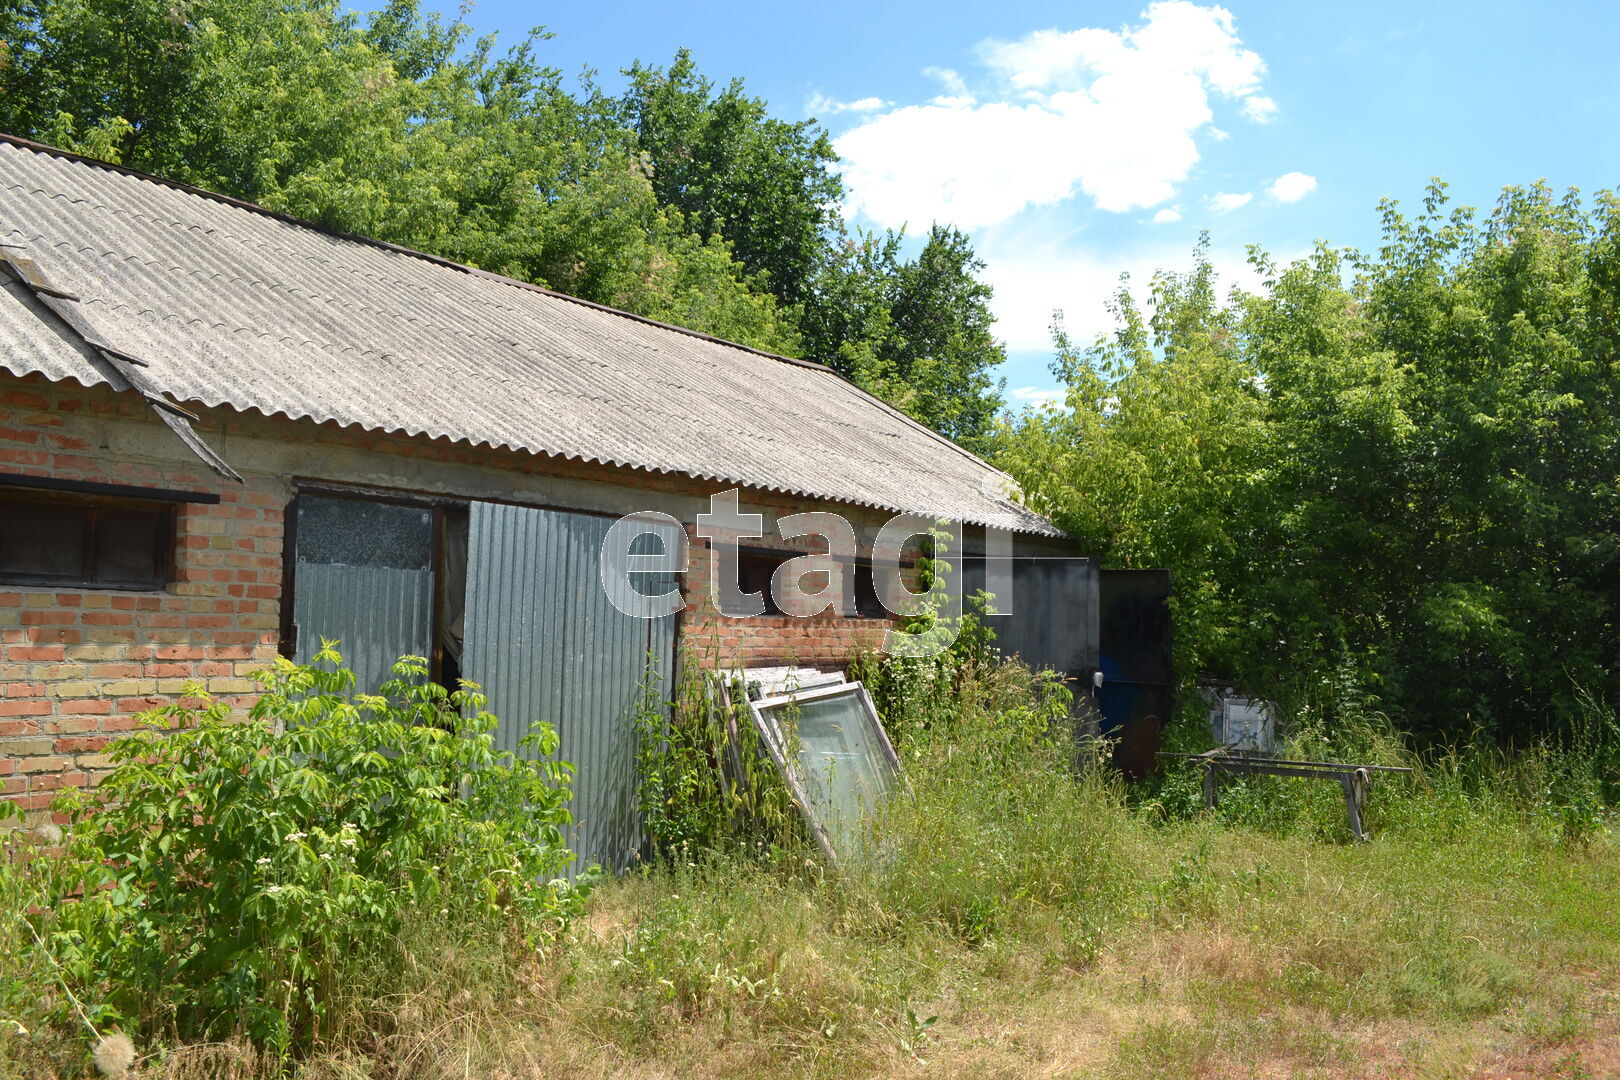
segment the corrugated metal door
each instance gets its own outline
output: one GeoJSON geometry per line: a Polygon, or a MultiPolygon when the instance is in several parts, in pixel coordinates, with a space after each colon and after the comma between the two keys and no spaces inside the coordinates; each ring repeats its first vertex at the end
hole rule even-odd
{"type": "Polygon", "coordinates": [[[296,662],[309,663],[320,649],[322,638],[337,640],[346,666],[356,673],[356,690],[372,694],[390,677],[393,665],[400,655],[430,656],[432,645],[433,591],[431,510],[360,500],[304,495],[298,498],[293,614],[297,635],[296,662]]]}
{"type": "MultiPolygon", "coordinates": [[[[622,613],[612,605],[600,581],[601,548],[612,520],[596,516],[483,503],[471,504],[464,666],[466,677],[481,684],[499,721],[497,745],[516,754],[532,723],[546,721],[559,731],[559,757],[575,766],[572,845],[581,868],[595,862],[621,870],[643,842],[636,797],[634,714],[649,663],[660,683],[658,702],[666,701],[674,663],[675,618],[643,619],[622,613]]],[[[679,528],[668,524],[648,524],[670,551],[679,538],[679,528]]],[[[673,575],[645,587],[660,593],[671,587],[673,575]]]]}

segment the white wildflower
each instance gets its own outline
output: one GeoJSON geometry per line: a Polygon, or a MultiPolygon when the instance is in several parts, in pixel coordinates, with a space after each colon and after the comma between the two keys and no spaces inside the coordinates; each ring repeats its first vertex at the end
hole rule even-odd
{"type": "Polygon", "coordinates": [[[255,860],[256,865],[263,866],[269,865],[272,860],[268,857],[261,857],[255,860]]]}
{"type": "Polygon", "coordinates": [[[331,853],[327,852],[322,852],[319,857],[323,860],[330,860],[332,857],[331,853]]]}
{"type": "Polygon", "coordinates": [[[110,1033],[99,1038],[93,1050],[93,1058],[96,1069],[102,1076],[110,1078],[119,1078],[127,1076],[137,1057],[134,1045],[128,1036],[121,1033],[110,1033]]]}
{"type": "Polygon", "coordinates": [[[286,838],[285,838],[287,842],[293,842],[300,841],[306,838],[308,834],[301,831],[296,831],[288,834],[286,838]]]}

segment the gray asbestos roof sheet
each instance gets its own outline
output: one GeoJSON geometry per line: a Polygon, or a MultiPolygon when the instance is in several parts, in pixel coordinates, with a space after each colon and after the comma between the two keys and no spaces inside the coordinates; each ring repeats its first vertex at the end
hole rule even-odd
{"type": "MultiPolygon", "coordinates": [[[[1056,536],[1056,528],[1005,498],[1006,478],[987,464],[822,368],[778,358],[363,239],[344,237],[240,203],[11,141],[0,140],[0,240],[36,263],[54,286],[79,295],[78,309],[107,345],[149,362],[148,379],[176,400],[624,466],[1056,536]]],[[[0,289],[0,369],[90,385],[107,382],[82,346],[45,317],[20,283],[0,289]]]]}

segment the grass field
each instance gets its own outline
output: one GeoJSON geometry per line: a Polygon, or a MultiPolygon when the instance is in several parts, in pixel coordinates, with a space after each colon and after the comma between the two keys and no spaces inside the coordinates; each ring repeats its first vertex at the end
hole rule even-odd
{"type": "MultiPolygon", "coordinates": [[[[356,958],[334,997],[324,1035],[284,1067],[299,1078],[760,1077],[1620,1077],[1620,853],[1595,762],[1542,749],[1508,757],[1472,750],[1419,762],[1373,729],[1301,748],[1419,764],[1414,777],[1378,781],[1368,812],[1372,843],[1349,842],[1338,786],[1277,779],[1232,784],[1217,815],[1201,811],[1191,773],[1128,793],[1106,769],[1073,762],[1072,741],[1046,727],[1021,677],[996,672],[964,678],[949,717],[923,712],[898,721],[916,796],[894,802],[867,862],[833,873],[795,844],[680,853],[599,886],[569,930],[542,954],[490,935],[470,936],[425,913],[384,953],[356,958]]],[[[42,1004],[17,1020],[30,1036],[0,1032],[0,1075],[92,1076],[84,1031],[44,1018],[65,1014],[47,966],[12,956],[0,974],[33,982],[42,1004]]],[[[141,1077],[263,1077],[282,1069],[238,1040],[203,1046],[142,1045],[141,1077]]],[[[21,932],[14,911],[1,917],[7,936],[21,932]]]]}
{"type": "Polygon", "coordinates": [[[1046,903],[1033,889],[1068,890],[1069,880],[1027,881],[975,913],[966,896],[922,897],[919,882],[858,883],[723,859],[631,876],[604,886],[560,950],[545,962],[515,969],[497,953],[413,951],[434,958],[403,980],[397,995],[357,1010],[345,1050],[307,1065],[304,1076],[365,1076],[372,1056],[411,1076],[838,1077],[1613,1077],[1620,1073],[1620,853],[1608,836],[1572,849],[1512,827],[1468,833],[1440,843],[1389,834],[1361,846],[1202,822],[1149,826],[1119,811],[1068,827],[1110,831],[1097,852],[1108,865],[1065,904],[1046,903]]]}

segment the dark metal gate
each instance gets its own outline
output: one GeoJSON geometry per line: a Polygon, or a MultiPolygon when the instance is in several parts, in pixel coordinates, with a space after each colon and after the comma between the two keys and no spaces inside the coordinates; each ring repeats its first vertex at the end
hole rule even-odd
{"type": "Polygon", "coordinates": [[[1118,740],[1114,760],[1128,776],[1141,776],[1156,770],[1155,755],[1162,743],[1162,734],[1171,717],[1173,676],[1171,615],[1168,602],[1171,590],[1170,571],[1162,569],[1104,570],[1100,572],[1100,665],[1103,680],[1096,699],[1103,717],[1102,732],[1118,740]]]}

